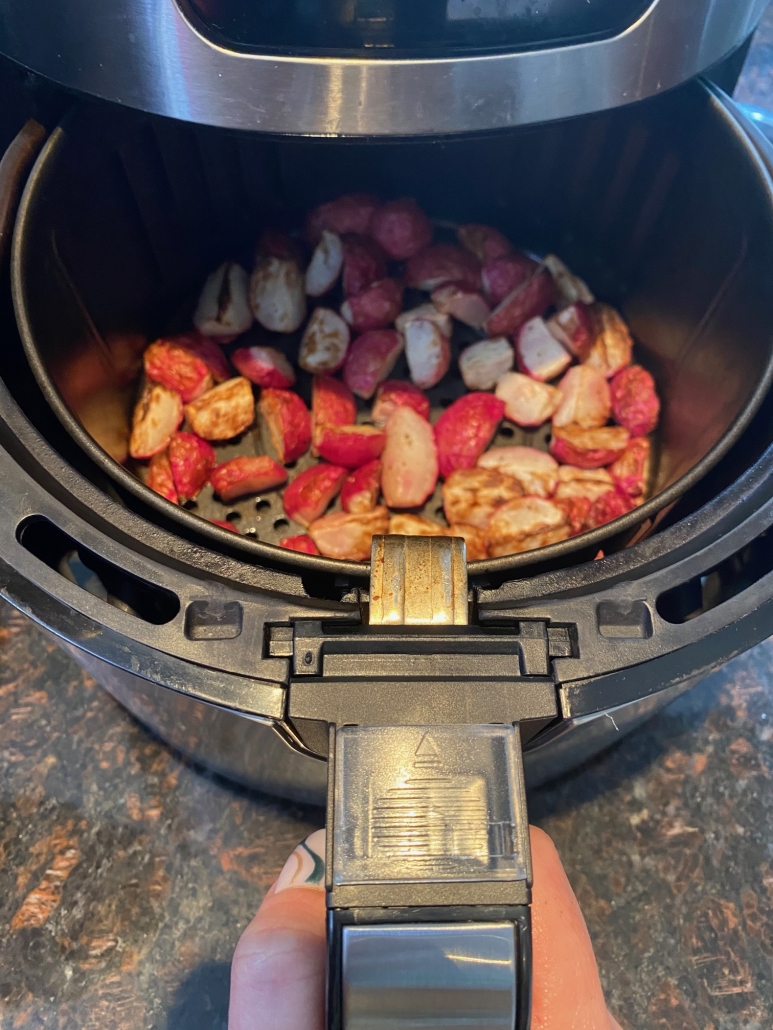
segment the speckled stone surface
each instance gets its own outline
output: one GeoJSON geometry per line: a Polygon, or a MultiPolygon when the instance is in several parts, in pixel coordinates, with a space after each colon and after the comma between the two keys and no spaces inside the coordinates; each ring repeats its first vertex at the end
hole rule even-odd
{"type": "MultiPolygon", "coordinates": [[[[230,960],[235,942],[295,844],[322,823],[322,813],[240,790],[183,761],[141,727],[21,616],[0,603],[0,1030],[225,1030],[230,960]]],[[[610,1006],[626,1030],[771,1030],[773,1014],[773,639],[737,659],[614,749],[561,783],[532,793],[530,814],[556,841],[590,928],[610,1006]]],[[[773,108],[773,12],[769,12],[753,47],[737,95],[743,101],[773,108]]]]}

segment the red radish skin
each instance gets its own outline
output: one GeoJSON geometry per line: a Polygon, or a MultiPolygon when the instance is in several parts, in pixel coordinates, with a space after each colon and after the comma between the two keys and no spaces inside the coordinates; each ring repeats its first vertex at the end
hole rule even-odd
{"type": "Polygon", "coordinates": [[[504,413],[504,402],[489,393],[476,392],[464,395],[450,405],[440,417],[435,427],[438,450],[440,475],[445,479],[456,469],[473,467],[494,436],[504,413]]]}
{"type": "Polygon", "coordinates": [[[134,408],[132,428],[129,445],[129,454],[136,459],[150,458],[166,449],[174,433],[183,421],[184,409],[182,400],[177,392],[159,384],[146,383],[139,400],[134,408]]]}
{"type": "Polygon", "coordinates": [[[544,315],[554,300],[554,289],[552,280],[549,274],[543,267],[539,267],[533,275],[509,294],[494,309],[484,325],[484,329],[489,337],[514,334],[530,319],[544,315]]]}
{"type": "Polygon", "coordinates": [[[367,236],[350,233],[342,238],[344,255],[343,272],[343,291],[345,297],[357,296],[374,283],[387,277],[387,256],[376,241],[367,236]]]}
{"type": "Polygon", "coordinates": [[[608,305],[597,303],[591,309],[595,332],[595,340],[588,354],[586,363],[600,372],[608,379],[630,364],[632,359],[633,343],[628,327],[617,311],[608,305]]]}
{"type": "Polygon", "coordinates": [[[179,344],[173,339],[159,339],[147,347],[143,357],[145,373],[148,380],[159,383],[171,390],[177,391],[185,404],[199,397],[213,386],[213,378],[206,363],[187,348],[179,344]]]}
{"type": "Polygon", "coordinates": [[[391,508],[408,508],[422,506],[433,492],[437,481],[439,468],[435,433],[428,421],[411,408],[399,407],[390,417],[385,430],[386,440],[382,458],[382,473],[381,488],[385,503],[391,508]]]}
{"type": "Polygon", "coordinates": [[[645,494],[650,472],[651,444],[647,438],[635,438],[630,441],[628,446],[622,455],[608,469],[618,489],[632,498],[640,499],[645,494]]]}
{"type": "Polygon", "coordinates": [[[404,198],[383,204],[372,216],[370,226],[370,234],[380,245],[390,258],[396,260],[407,260],[430,244],[433,233],[432,226],[427,216],[413,198],[404,198]]]}
{"type": "Polygon", "coordinates": [[[210,474],[210,481],[215,492],[224,503],[230,503],[240,497],[262,493],[283,485],[287,480],[287,470],[265,454],[260,456],[238,456],[215,467],[210,474]]]}
{"type": "Polygon", "coordinates": [[[305,234],[309,242],[314,246],[319,242],[323,230],[328,230],[342,236],[349,233],[367,234],[373,215],[381,203],[377,197],[367,194],[349,194],[321,204],[311,211],[307,219],[305,234]]]}
{"type": "Polygon", "coordinates": [[[519,371],[541,382],[547,382],[562,374],[572,362],[572,357],[549,331],[542,317],[535,317],[524,324],[518,332],[515,345],[516,359],[519,371]]]}
{"type": "Polygon", "coordinates": [[[299,267],[294,261],[273,257],[267,257],[259,261],[254,270],[250,282],[250,304],[256,319],[266,330],[283,333],[292,333],[300,327],[306,315],[306,299],[304,279],[299,267]]]}
{"type": "Polygon", "coordinates": [[[561,427],[573,424],[587,429],[605,426],[613,409],[608,381],[596,370],[586,365],[579,365],[569,369],[559,383],[558,388],[561,395],[561,402],[553,417],[553,425],[561,427]]]}
{"type": "Polygon", "coordinates": [[[342,241],[338,234],[325,230],[313,253],[305,274],[305,287],[307,295],[314,297],[320,297],[330,291],[336,283],[341,273],[344,259],[344,251],[342,241]]]}
{"type": "Polygon", "coordinates": [[[347,385],[339,380],[326,376],[314,376],[312,388],[312,416],[314,427],[325,425],[337,426],[353,424],[356,420],[357,408],[355,397],[347,385]]]}
{"type": "Polygon", "coordinates": [[[459,369],[466,387],[470,390],[492,390],[501,378],[512,369],[514,362],[514,352],[512,346],[505,336],[489,340],[482,340],[464,349],[459,356],[459,369]]]}
{"type": "Polygon", "coordinates": [[[578,302],[565,308],[547,320],[547,326],[549,330],[561,344],[575,357],[582,362],[586,359],[595,340],[595,326],[590,310],[587,305],[578,302]]]}
{"type": "Polygon", "coordinates": [[[496,229],[487,225],[472,223],[458,227],[456,234],[461,245],[470,251],[483,263],[510,255],[514,252],[514,248],[503,234],[496,229]]]}
{"type": "Polygon", "coordinates": [[[253,324],[253,315],[249,301],[249,278],[246,271],[237,263],[228,261],[220,265],[205,281],[193,318],[194,327],[203,335],[227,342],[248,330],[253,324]]]}
{"type": "Polygon", "coordinates": [[[337,512],[319,518],[309,526],[309,533],[321,554],[332,558],[364,561],[370,558],[373,535],[386,534],[388,527],[389,515],[386,507],[379,507],[370,512],[358,514],[337,512]]]}
{"type": "Polygon", "coordinates": [[[516,479],[493,469],[472,468],[455,470],[446,480],[443,487],[443,498],[444,512],[449,524],[459,523],[485,529],[497,508],[513,499],[523,496],[523,489],[516,479]]]}
{"type": "Polygon", "coordinates": [[[594,296],[585,282],[573,274],[563,262],[555,255],[550,254],[546,257],[543,262],[553,278],[557,305],[562,308],[578,302],[588,305],[594,303],[594,296]]]}
{"type": "Polygon", "coordinates": [[[395,320],[395,328],[403,334],[411,322],[421,319],[433,322],[442,333],[450,338],[453,330],[453,325],[450,315],[440,311],[430,302],[402,312],[395,320]]]}
{"type": "Polygon", "coordinates": [[[301,368],[313,374],[320,373],[332,373],[343,367],[350,338],[349,326],[336,312],[329,308],[317,307],[311,316],[302,337],[298,362],[301,368]]]}
{"type": "Polygon", "coordinates": [[[379,383],[387,379],[403,349],[403,338],[394,330],[384,329],[366,332],[351,343],[348,351],[343,373],[344,381],[354,394],[366,400],[372,397],[379,383]]]}
{"type": "Polygon", "coordinates": [[[382,431],[370,425],[346,425],[344,426],[321,426],[314,432],[314,445],[316,453],[326,461],[352,469],[360,467],[380,457],[385,445],[385,437],[382,431]]]}
{"type": "Polygon", "coordinates": [[[236,377],[214,387],[195,401],[185,406],[185,417],[195,433],[206,440],[220,441],[230,439],[242,433],[253,423],[255,416],[255,406],[251,383],[245,377],[236,377]]]}
{"type": "Polygon", "coordinates": [[[491,314],[490,306],[481,294],[457,283],[446,283],[432,292],[431,298],[433,303],[439,311],[452,317],[466,325],[478,329],[482,327],[491,314]]]}
{"type": "Polygon", "coordinates": [[[402,305],[402,286],[394,279],[386,278],[373,283],[362,292],[347,299],[341,306],[341,315],[356,333],[362,333],[391,325],[400,313],[402,305]]]}
{"type": "Polygon", "coordinates": [[[279,460],[283,464],[290,464],[306,453],[311,443],[312,434],[310,413],[300,396],[292,391],[269,388],[262,391],[259,402],[259,410],[268,428],[271,439],[279,460]]]}
{"type": "Polygon", "coordinates": [[[610,522],[626,514],[635,507],[634,503],[628,495],[616,489],[612,489],[606,493],[592,504],[588,519],[588,528],[597,528],[610,522]]]}
{"type": "Polygon", "coordinates": [[[220,344],[198,332],[192,332],[168,338],[199,358],[207,365],[215,383],[221,383],[232,376],[232,370],[228,360],[225,355],[220,344]]]}
{"type": "Polygon", "coordinates": [[[500,304],[511,292],[520,286],[533,275],[538,267],[538,263],[524,254],[515,252],[510,255],[489,260],[483,266],[480,279],[484,293],[493,306],[500,304]]]}
{"type": "Polygon", "coordinates": [[[147,486],[152,490],[174,504],[178,504],[178,498],[167,450],[155,455],[151,458],[148,471],[147,486]]]}
{"type": "Polygon", "coordinates": [[[173,478],[179,501],[181,503],[194,499],[207,481],[215,464],[215,452],[209,443],[192,433],[178,432],[172,438],[169,445],[169,460],[173,478]]]}
{"type": "Polygon", "coordinates": [[[319,555],[319,551],[309,535],[301,534],[282,538],[279,542],[280,547],[302,553],[313,555],[319,555]]]}
{"type": "Polygon", "coordinates": [[[628,445],[630,433],[625,428],[614,426],[592,429],[584,429],[573,426],[554,427],[550,447],[551,454],[560,462],[587,469],[598,468],[609,465],[620,457],[628,445]]]}
{"type": "Polygon", "coordinates": [[[256,245],[255,258],[256,263],[267,257],[290,261],[301,267],[305,264],[306,254],[304,247],[300,242],[285,231],[273,228],[268,228],[261,234],[256,245]]]}
{"type": "Polygon", "coordinates": [[[253,383],[261,387],[288,388],[295,384],[296,377],[293,367],[283,353],[271,347],[258,345],[236,349],[231,356],[231,361],[238,372],[253,383]]]}
{"type": "Polygon", "coordinates": [[[531,447],[522,446],[494,447],[482,455],[478,461],[478,468],[495,469],[513,477],[520,483],[525,494],[545,498],[550,497],[555,491],[558,481],[559,467],[557,461],[550,455],[531,447]]]}
{"type": "Polygon", "coordinates": [[[371,413],[371,420],[375,425],[384,427],[397,407],[410,407],[425,419],[429,420],[431,407],[429,399],[421,390],[413,384],[398,380],[387,380],[379,385],[376,392],[376,398],[371,413]]]}
{"type": "Polygon", "coordinates": [[[345,480],[341,490],[341,505],[344,512],[355,514],[361,514],[373,510],[377,505],[379,499],[382,469],[382,464],[380,460],[374,460],[351,472],[345,480]]]}
{"type": "Polygon", "coordinates": [[[628,429],[633,437],[645,436],[653,431],[657,426],[660,410],[660,404],[653,378],[649,372],[640,366],[633,365],[617,373],[610,382],[612,414],[616,422],[628,429]]]}
{"type": "Polygon", "coordinates": [[[240,535],[240,530],[232,523],[226,520],[212,519],[211,518],[210,523],[219,527],[240,535]]]}
{"type": "Polygon", "coordinates": [[[526,428],[535,428],[543,424],[552,417],[561,401],[561,395],[557,388],[517,372],[511,372],[502,376],[497,383],[495,393],[505,404],[505,417],[519,426],[526,428]]]}
{"type": "Polygon", "coordinates": [[[283,506],[287,517],[305,527],[323,515],[329,505],[338,494],[348,473],[348,469],[320,462],[296,476],[283,492],[283,506]]]}
{"type": "Polygon", "coordinates": [[[406,358],[412,382],[420,388],[428,389],[436,385],[448,372],[451,362],[451,347],[449,338],[443,334],[434,322],[424,319],[416,319],[408,324],[404,333],[406,358]]]}
{"type": "Polygon", "coordinates": [[[481,282],[481,263],[470,251],[450,244],[439,243],[432,244],[413,256],[407,263],[405,277],[407,286],[430,292],[447,282],[457,282],[473,290],[479,290],[481,282]]]}

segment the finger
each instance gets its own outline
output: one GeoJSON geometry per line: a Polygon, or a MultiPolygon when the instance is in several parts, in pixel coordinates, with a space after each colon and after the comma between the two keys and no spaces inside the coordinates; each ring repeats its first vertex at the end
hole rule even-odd
{"type": "Polygon", "coordinates": [[[532,1030],[620,1030],[606,1008],[593,949],[583,917],[554,845],[546,833],[532,826],[531,842],[534,877],[532,896],[533,971],[532,1030]]]}
{"type": "Polygon", "coordinates": [[[324,1030],[325,950],[325,887],[324,880],[325,830],[320,830],[310,836],[290,856],[277,881],[264,899],[259,911],[242,935],[234,954],[231,972],[231,989],[228,1030],[324,1030]]]}

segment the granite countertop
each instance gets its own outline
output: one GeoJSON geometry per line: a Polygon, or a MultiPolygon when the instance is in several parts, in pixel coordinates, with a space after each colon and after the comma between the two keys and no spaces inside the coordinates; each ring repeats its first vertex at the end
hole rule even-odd
{"type": "MultiPolygon", "coordinates": [[[[147,732],[22,616],[0,602],[0,1030],[219,1030],[226,1027],[230,959],[235,943],[295,843],[323,824],[323,813],[241,790],[184,761],[147,732]]],[[[769,1030],[773,1021],[773,638],[712,676],[614,749],[562,782],[531,793],[531,819],[548,831],[557,844],[589,926],[611,1010],[627,1030],[769,1030]]],[[[737,97],[773,110],[773,8],[752,46],[737,97]]]]}

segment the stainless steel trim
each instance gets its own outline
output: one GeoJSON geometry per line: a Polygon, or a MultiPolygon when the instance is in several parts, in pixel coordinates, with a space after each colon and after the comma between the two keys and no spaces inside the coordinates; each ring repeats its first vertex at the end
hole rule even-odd
{"type": "Polygon", "coordinates": [[[491,130],[574,116],[623,105],[664,91],[702,72],[750,36],[766,7],[768,0],[656,0],[635,24],[614,38],[572,46],[505,54],[418,60],[316,58],[236,53],[211,43],[197,32],[171,0],[56,0],[0,0],[0,53],[65,86],[131,107],[184,120],[232,128],[296,135],[409,136],[491,130]]]}

